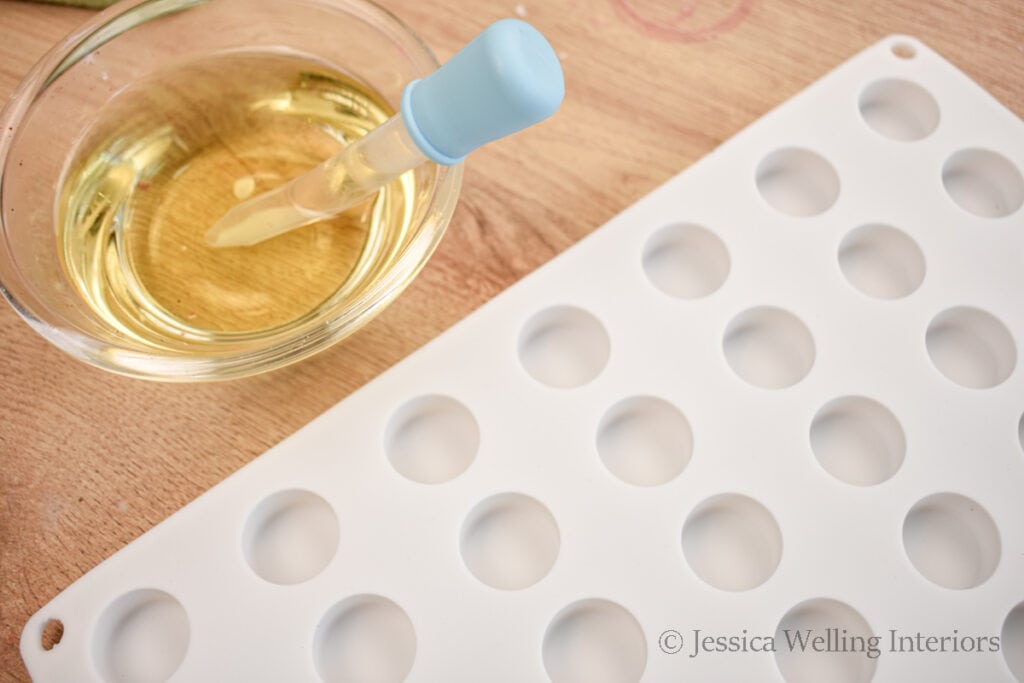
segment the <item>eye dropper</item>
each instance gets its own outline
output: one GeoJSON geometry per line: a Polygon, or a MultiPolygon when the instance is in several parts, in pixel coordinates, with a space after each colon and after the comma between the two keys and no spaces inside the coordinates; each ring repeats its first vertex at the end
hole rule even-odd
{"type": "Polygon", "coordinates": [[[561,66],[551,46],[535,28],[518,19],[503,19],[489,26],[434,73],[409,83],[403,91],[399,113],[318,166],[275,189],[233,207],[208,230],[205,241],[215,247],[249,246],[338,213],[365,199],[403,173],[429,160],[446,166],[461,162],[470,151],[549,118],[557,109],[565,95],[561,66]]]}

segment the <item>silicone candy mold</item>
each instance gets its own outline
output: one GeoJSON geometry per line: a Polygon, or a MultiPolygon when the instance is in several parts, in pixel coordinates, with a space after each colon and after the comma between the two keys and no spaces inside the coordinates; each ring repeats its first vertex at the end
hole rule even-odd
{"type": "Polygon", "coordinates": [[[891,37],[860,54],[619,215],[602,228],[90,572],[32,617],[23,633],[22,654],[36,681],[246,680],[625,683],[687,680],[812,681],[1024,681],[1024,395],[1019,344],[1024,338],[1024,124],[968,79],[911,37],[891,37]],[[804,628],[851,640],[880,636],[881,654],[790,651],[781,643],[804,628]],[[778,639],[777,652],[703,653],[690,658],[695,628],[706,634],[778,639]],[[920,634],[971,639],[972,653],[891,652],[889,636],[920,634]],[[44,652],[39,637],[51,618],[65,625],[61,643],[44,652]]]}

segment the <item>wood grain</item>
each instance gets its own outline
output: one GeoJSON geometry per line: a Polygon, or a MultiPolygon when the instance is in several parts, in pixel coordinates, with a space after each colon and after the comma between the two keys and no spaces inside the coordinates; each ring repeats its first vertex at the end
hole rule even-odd
{"type": "MultiPolygon", "coordinates": [[[[948,58],[1020,116],[1024,113],[1024,17],[1019,0],[966,3],[956,0],[752,0],[706,0],[698,3],[608,0],[524,1],[517,7],[550,38],[564,60],[568,96],[561,113],[537,129],[481,150],[468,165],[461,201],[442,246],[424,272],[400,299],[362,332],[308,361],[261,377],[217,384],[174,387],[111,376],[66,357],[31,331],[8,305],[0,308],[0,682],[29,680],[17,650],[19,635],[26,618],[90,568],[586,234],[857,51],[891,33],[913,34],[948,58]],[[677,9],[688,4],[698,8],[690,17],[677,9]],[[742,4],[743,16],[725,21],[742,4]]],[[[34,61],[67,32],[92,15],[90,11],[0,0],[0,94],[9,94],[34,61]]],[[[517,11],[514,0],[380,1],[408,22],[445,59],[489,22],[517,11]]]]}

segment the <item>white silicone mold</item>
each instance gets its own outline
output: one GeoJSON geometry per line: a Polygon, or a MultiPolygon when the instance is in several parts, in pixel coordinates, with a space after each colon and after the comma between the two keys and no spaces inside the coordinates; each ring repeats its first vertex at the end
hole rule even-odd
{"type": "Polygon", "coordinates": [[[890,37],[859,55],[618,216],[599,230],[93,570],[32,617],[22,634],[22,656],[37,681],[365,681],[619,683],[682,681],[1024,681],[1024,304],[1024,125],[977,86],[912,37],[890,37]],[[670,628],[686,638],[697,628],[715,635],[768,635],[794,628],[845,628],[850,635],[911,633],[1001,636],[1000,653],[803,655],[797,653],[665,654],[670,628]],[[39,637],[51,618],[65,625],[61,643],[44,652],[39,637]]]}

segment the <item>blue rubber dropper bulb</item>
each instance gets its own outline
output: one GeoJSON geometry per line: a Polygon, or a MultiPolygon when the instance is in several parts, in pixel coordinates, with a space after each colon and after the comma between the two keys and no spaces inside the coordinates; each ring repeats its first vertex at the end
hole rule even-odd
{"type": "Polygon", "coordinates": [[[564,96],[564,78],[557,55],[542,34],[529,24],[517,19],[502,19],[489,26],[436,71],[427,77],[410,82],[404,89],[400,107],[403,120],[410,136],[426,157],[440,164],[449,165],[461,162],[468,153],[487,143],[526,128],[551,116],[558,108],[564,96]]]}
{"type": "Polygon", "coordinates": [[[333,215],[370,196],[398,176],[430,160],[447,165],[456,164],[477,147],[540,122],[556,112],[564,96],[563,74],[556,55],[544,37],[530,25],[513,18],[493,23],[435,72],[406,86],[398,114],[344,148],[341,152],[283,185],[233,207],[206,232],[205,239],[211,246],[228,247],[248,246],[333,215]]]}

